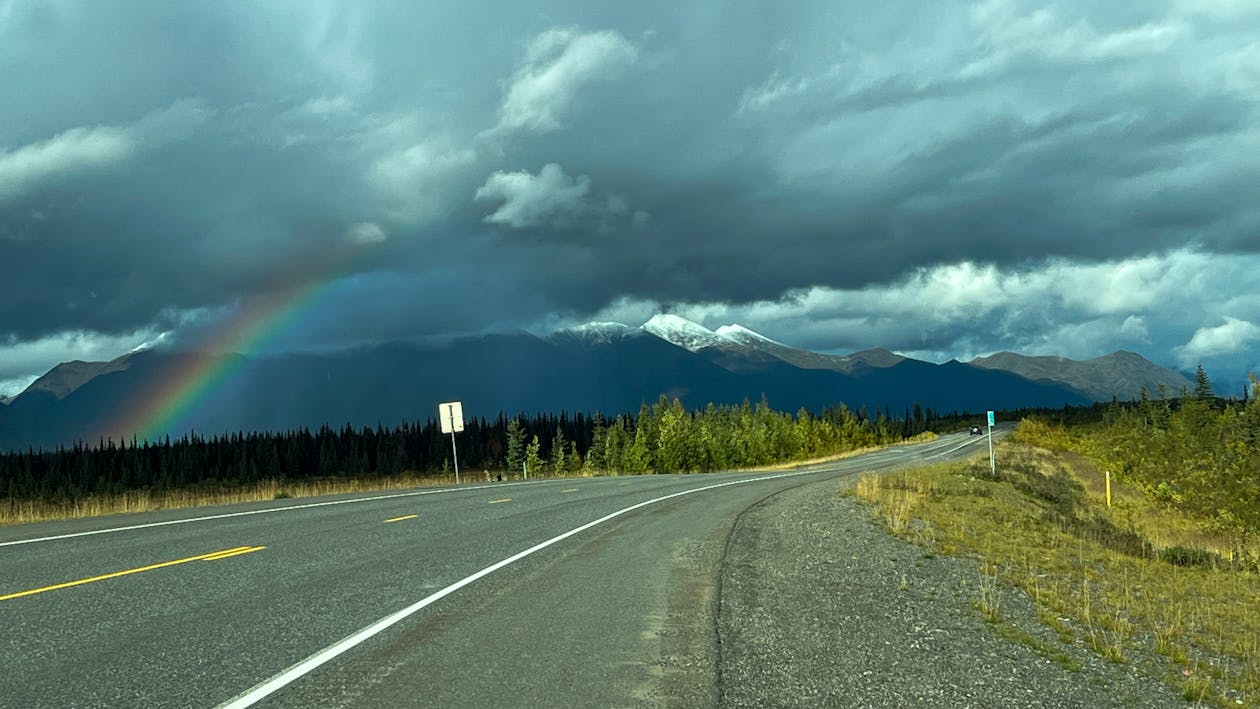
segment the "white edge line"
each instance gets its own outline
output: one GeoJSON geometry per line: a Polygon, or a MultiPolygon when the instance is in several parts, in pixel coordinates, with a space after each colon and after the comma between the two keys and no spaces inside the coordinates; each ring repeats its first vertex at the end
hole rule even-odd
{"type": "Polygon", "coordinates": [[[821,471],[803,471],[737,480],[691,489],[652,499],[621,509],[535,545],[493,564],[438,591],[403,609],[383,618],[303,660],[220,705],[217,709],[246,709],[344,653],[435,602],[476,581],[525,557],[581,532],[642,507],[685,495],[733,485],[815,473],[821,471]]]}
{"type": "Polygon", "coordinates": [[[972,445],[973,441],[972,440],[968,440],[963,443],[953,448],[946,450],[934,453],[926,457],[935,458],[955,452],[969,445],[972,445]]]}
{"type": "Polygon", "coordinates": [[[288,511],[319,507],[425,495],[429,495],[523,485],[554,484],[561,480],[546,480],[542,481],[524,481],[520,482],[418,491],[303,504],[264,509],[172,520],[43,537],[0,542],[0,547],[37,543],[72,538],[205,521],[288,511]]]}
{"type": "Polygon", "coordinates": [[[984,443],[986,439],[985,437],[978,439],[972,439],[969,435],[968,439],[959,445],[947,450],[934,453],[928,456],[929,459],[946,455],[957,451],[967,446],[975,444],[976,445],[984,443]]]}

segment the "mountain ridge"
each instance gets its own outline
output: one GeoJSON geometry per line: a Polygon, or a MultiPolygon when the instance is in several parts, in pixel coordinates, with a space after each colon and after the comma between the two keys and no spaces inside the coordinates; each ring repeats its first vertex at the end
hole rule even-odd
{"type": "Polygon", "coordinates": [[[30,391],[47,391],[60,400],[95,377],[115,371],[125,370],[134,352],[130,352],[111,360],[103,362],[89,362],[78,360],[60,363],[30,384],[22,393],[30,391]]]}
{"type": "MultiPolygon", "coordinates": [[[[200,357],[232,357],[231,376],[196,402],[168,433],[282,430],[331,424],[369,425],[428,417],[438,401],[461,400],[468,415],[493,416],[500,412],[577,411],[631,412],[665,394],[692,408],[766,398],[777,408],[819,410],[842,402],[852,409],[897,410],[921,406],[941,412],[1085,404],[1100,399],[1048,376],[1035,379],[999,367],[1004,363],[1037,374],[1020,354],[986,359],[986,366],[952,361],[940,365],[913,359],[879,348],[837,356],[792,348],[735,323],[712,330],[675,316],[653,318],[640,327],[604,322],[557,331],[546,337],[523,333],[469,337],[437,345],[395,342],[343,351],[255,357],[185,353],[158,347],[103,363],[62,363],[0,410],[0,448],[69,444],[137,434],[116,429],[141,403],[150,401],[168,375],[200,357]]],[[[1099,358],[1100,364],[1143,372],[1157,367],[1135,354],[1099,358]]],[[[1053,374],[1072,360],[1028,360],[1053,374]]]]}
{"type": "Polygon", "coordinates": [[[971,360],[970,364],[980,367],[1010,371],[1033,381],[1048,380],[1063,383],[1097,401],[1106,401],[1112,399],[1137,400],[1144,389],[1151,396],[1157,396],[1161,386],[1172,396],[1193,386],[1192,382],[1179,372],[1156,365],[1138,354],[1130,351],[1119,350],[1088,360],[1074,360],[1059,356],[1037,355],[1025,355],[1009,352],[1001,352],[971,360]]]}

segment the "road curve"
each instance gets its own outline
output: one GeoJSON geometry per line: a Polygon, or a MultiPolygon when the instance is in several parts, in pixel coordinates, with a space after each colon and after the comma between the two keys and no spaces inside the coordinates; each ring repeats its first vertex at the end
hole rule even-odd
{"type": "Polygon", "coordinates": [[[705,705],[714,703],[713,584],[732,520],[754,503],[791,485],[976,454],[986,441],[957,433],[930,443],[894,447],[845,460],[782,473],[641,476],[537,481],[268,503],[0,528],[0,697],[0,707],[85,706],[386,706],[705,705]]]}

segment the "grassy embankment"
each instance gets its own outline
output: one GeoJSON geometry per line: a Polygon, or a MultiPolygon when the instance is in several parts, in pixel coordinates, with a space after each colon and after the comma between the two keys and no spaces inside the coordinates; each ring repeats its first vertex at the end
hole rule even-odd
{"type": "Polygon", "coordinates": [[[1020,588],[1033,600],[1039,622],[1054,630],[1061,644],[1087,647],[1103,659],[1157,673],[1188,700],[1221,706],[1260,706],[1260,545],[1254,535],[1232,533],[1207,520],[1179,511],[1136,488],[1113,484],[1113,504],[1106,506],[1104,474],[1086,456],[1031,446],[1038,424],[1021,424],[1013,442],[999,446],[997,475],[990,474],[988,459],[890,474],[863,476],[853,491],[859,499],[872,504],[891,532],[940,553],[977,558],[980,563],[974,605],[1002,636],[1027,645],[1072,672],[1083,669],[1062,647],[1036,639],[1003,616],[1003,589],[1020,588]]]}

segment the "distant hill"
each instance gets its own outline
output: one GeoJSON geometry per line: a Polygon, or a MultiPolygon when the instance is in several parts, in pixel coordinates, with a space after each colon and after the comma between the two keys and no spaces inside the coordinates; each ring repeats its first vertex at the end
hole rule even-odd
{"type": "Polygon", "coordinates": [[[1176,396],[1184,389],[1193,389],[1193,383],[1178,371],[1156,365],[1135,353],[1123,351],[1118,352],[1083,361],[1051,356],[1027,356],[1009,352],[1003,352],[973,360],[969,363],[978,367],[1008,371],[1033,381],[1048,381],[1065,385],[1095,401],[1106,401],[1116,398],[1122,400],[1137,400],[1143,388],[1154,398],[1163,386],[1170,396],[1176,396]]]}
{"type": "Polygon", "coordinates": [[[128,354],[108,362],[86,362],[78,360],[59,364],[31,384],[23,393],[41,391],[48,392],[60,400],[93,378],[105,374],[126,369],[132,355],[128,354]]]}
{"type": "Polygon", "coordinates": [[[852,410],[888,411],[895,417],[917,405],[943,413],[1027,407],[1054,407],[1136,396],[1136,387],[1165,382],[1178,389],[1182,383],[1139,356],[1126,352],[1085,362],[1003,354],[968,363],[918,361],[879,348],[838,356],[796,349],[734,324],[712,330],[675,316],[661,315],[638,327],[615,323],[592,323],[540,337],[525,333],[469,338],[434,347],[398,342],[340,352],[262,357],[184,353],[157,349],[128,354],[110,362],[72,362],[59,365],[0,410],[0,448],[46,447],[137,434],[118,430],[177,373],[198,367],[223,371],[216,384],[188,406],[165,433],[177,436],[191,430],[206,434],[333,425],[376,426],[432,417],[439,401],[460,400],[468,416],[492,418],[500,412],[632,412],[663,394],[696,409],[710,402],[736,404],[765,397],[775,409],[794,411],[802,407],[815,411],[843,402],[852,410]]]}

